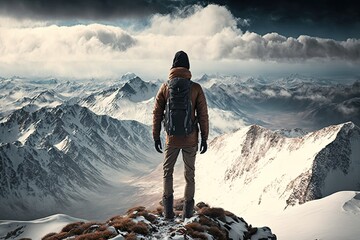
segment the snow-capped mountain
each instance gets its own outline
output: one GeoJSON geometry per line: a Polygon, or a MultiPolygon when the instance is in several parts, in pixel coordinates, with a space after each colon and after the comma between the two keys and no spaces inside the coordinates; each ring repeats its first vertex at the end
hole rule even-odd
{"type": "Polygon", "coordinates": [[[150,125],[152,121],[152,110],[154,102],[153,100],[159,88],[159,85],[141,80],[138,76],[131,79],[119,86],[115,86],[92,94],[80,101],[79,104],[90,109],[98,114],[105,114],[120,119],[132,119],[150,125]]]}
{"type": "Polygon", "coordinates": [[[208,153],[199,156],[196,163],[197,172],[196,177],[197,189],[196,199],[207,199],[210,204],[225,206],[233,212],[238,213],[249,211],[254,208],[261,209],[271,208],[281,210],[313,200],[322,198],[339,191],[350,190],[360,190],[360,128],[349,122],[344,124],[330,126],[297,138],[288,138],[265,128],[255,125],[244,128],[233,133],[225,134],[214,139],[210,144],[208,153]]]}
{"type": "Polygon", "coordinates": [[[304,136],[309,132],[303,131],[305,130],[298,128],[294,128],[296,129],[281,129],[275,130],[275,132],[286,137],[291,138],[295,138],[304,136]]]}
{"type": "Polygon", "coordinates": [[[0,117],[5,116],[17,109],[19,109],[27,105],[31,105],[31,109],[36,110],[44,106],[53,107],[65,102],[70,102],[74,103],[87,96],[95,92],[101,91],[112,86],[116,86],[120,84],[118,81],[114,80],[87,79],[83,80],[48,79],[31,79],[16,77],[10,78],[0,78],[0,97],[1,101],[0,108],[0,117]]]}
{"type": "MultiPolygon", "coordinates": [[[[57,79],[31,80],[17,77],[0,79],[0,219],[31,219],[59,213],[90,219],[104,219],[115,211],[122,212],[140,201],[150,205],[158,202],[162,193],[162,155],[155,153],[151,136],[151,122],[154,97],[162,82],[146,82],[130,72],[118,80],[106,81],[91,80],[67,81],[57,79]]],[[[359,215],[358,192],[349,192],[356,197],[348,198],[351,194],[339,191],[360,191],[360,131],[357,126],[360,122],[360,81],[350,83],[311,78],[295,75],[280,79],[215,76],[204,75],[199,81],[203,87],[209,106],[211,140],[207,154],[197,156],[196,167],[196,199],[226,208],[239,215],[277,211],[278,215],[293,219],[309,210],[310,217],[322,203],[331,202],[331,206],[341,203],[341,214],[330,215],[358,223],[350,214],[359,215]],[[327,127],[320,130],[312,130],[341,122],[347,123],[327,127]]],[[[180,157],[174,177],[176,198],[182,196],[184,184],[183,171],[180,157]]],[[[289,240],[289,236],[278,230],[284,222],[279,221],[275,232],[289,240]]],[[[319,238],[326,235],[300,235],[298,239],[319,238]]],[[[329,210],[325,208],[317,214],[323,214],[329,210]]],[[[348,228],[351,233],[358,233],[352,228],[348,228]]],[[[265,224],[272,227],[268,220],[265,224]]]]}
{"type": "Polygon", "coordinates": [[[121,81],[128,81],[130,80],[138,77],[135,73],[129,72],[125,73],[122,77],[121,75],[121,81]]]}
{"type": "Polygon", "coordinates": [[[208,76],[199,80],[203,82],[204,86],[209,86],[206,90],[206,94],[210,107],[219,109],[231,112],[248,124],[259,124],[272,129],[287,128],[301,128],[312,131],[333,124],[338,124],[344,122],[351,121],[358,125],[360,124],[360,107],[359,103],[360,95],[360,85],[359,81],[351,82],[341,82],[329,79],[320,79],[305,77],[297,75],[292,75],[284,78],[273,80],[265,80],[262,78],[240,78],[236,81],[233,76],[226,78],[213,77],[208,76]]]}
{"type": "MultiPolygon", "coordinates": [[[[313,78],[296,74],[278,79],[259,77],[228,76],[214,75],[205,75],[198,79],[192,80],[201,84],[206,95],[209,107],[211,134],[212,138],[224,133],[234,131],[241,127],[253,124],[258,124],[271,129],[288,129],[301,128],[309,132],[333,124],[351,121],[358,125],[360,124],[360,86],[359,81],[341,81],[329,79],[313,78]]],[[[133,73],[129,73],[116,80],[101,80],[97,79],[85,80],[62,80],[56,79],[32,80],[16,77],[9,79],[0,79],[0,98],[2,102],[0,106],[0,118],[5,116],[16,109],[28,106],[28,111],[33,111],[45,106],[53,107],[64,102],[77,103],[90,109],[98,114],[105,114],[120,120],[135,120],[151,126],[154,98],[158,89],[164,81],[148,82],[144,81],[133,73]],[[40,96],[47,95],[42,101],[36,99],[40,96]]]]}
{"type": "Polygon", "coordinates": [[[83,201],[90,193],[101,194],[99,188],[105,189],[115,182],[121,182],[125,177],[143,173],[159,161],[153,157],[154,150],[149,127],[134,121],[120,121],[107,116],[98,116],[86,108],[75,105],[68,105],[64,104],[53,108],[45,108],[32,112],[28,112],[24,109],[17,110],[5,118],[0,125],[0,148],[1,172],[0,178],[1,186],[0,196],[2,204],[0,218],[27,218],[46,215],[58,211],[59,205],[65,208],[70,205],[72,200],[83,201]]]}

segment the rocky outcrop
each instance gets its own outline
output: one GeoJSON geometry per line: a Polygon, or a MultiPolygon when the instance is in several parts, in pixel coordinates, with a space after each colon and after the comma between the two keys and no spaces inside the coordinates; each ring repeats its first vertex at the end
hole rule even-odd
{"type": "Polygon", "coordinates": [[[272,233],[270,227],[263,227],[259,228],[250,226],[243,218],[237,216],[232,213],[221,208],[213,208],[203,203],[199,203],[196,208],[196,212],[192,218],[181,220],[180,212],[175,209],[176,215],[175,219],[171,221],[165,220],[162,214],[162,208],[160,207],[155,211],[149,211],[142,207],[136,207],[131,209],[124,215],[114,216],[104,223],[94,222],[77,222],[69,224],[62,229],[60,233],[50,233],[43,237],[42,240],[69,239],[110,239],[114,240],[127,239],[189,239],[217,239],[221,240],[232,239],[237,239],[244,240],[249,239],[253,240],[260,239],[277,240],[276,235],[272,233]]]}

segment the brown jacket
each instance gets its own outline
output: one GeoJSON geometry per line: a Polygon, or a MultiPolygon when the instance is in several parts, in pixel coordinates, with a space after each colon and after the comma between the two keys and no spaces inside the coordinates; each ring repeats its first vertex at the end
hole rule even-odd
{"type": "MultiPolygon", "coordinates": [[[[207,140],[209,131],[208,111],[207,106],[206,99],[203,91],[201,87],[198,83],[193,83],[191,89],[191,96],[192,106],[194,106],[192,110],[192,120],[194,121],[196,116],[200,126],[201,138],[207,140]]],[[[167,99],[169,96],[168,84],[163,83],[158,92],[155,100],[155,104],[153,112],[153,136],[154,140],[160,139],[160,134],[162,121],[164,116],[164,112],[167,99]]],[[[166,144],[170,146],[182,148],[183,147],[190,147],[197,146],[198,142],[199,129],[197,125],[195,129],[191,134],[187,136],[166,136],[166,144]]],[[[172,71],[170,74],[170,81],[175,77],[183,77],[181,73],[177,75],[175,73],[178,71],[172,71]]]]}

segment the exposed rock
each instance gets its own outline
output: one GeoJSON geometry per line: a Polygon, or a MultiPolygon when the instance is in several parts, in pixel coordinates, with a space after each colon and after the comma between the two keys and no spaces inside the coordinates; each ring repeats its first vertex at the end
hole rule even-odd
{"type": "Polygon", "coordinates": [[[126,215],[118,216],[114,216],[104,223],[84,222],[78,222],[69,224],[63,228],[61,232],[57,233],[50,233],[43,237],[42,240],[69,239],[110,239],[114,240],[125,239],[189,239],[216,239],[223,240],[230,239],[251,240],[262,239],[277,240],[276,235],[272,233],[270,227],[255,228],[250,225],[243,219],[221,208],[212,208],[203,203],[196,204],[203,207],[192,217],[183,221],[179,214],[173,221],[169,221],[165,220],[161,213],[154,211],[149,211],[144,207],[140,206],[128,210],[126,215]]]}

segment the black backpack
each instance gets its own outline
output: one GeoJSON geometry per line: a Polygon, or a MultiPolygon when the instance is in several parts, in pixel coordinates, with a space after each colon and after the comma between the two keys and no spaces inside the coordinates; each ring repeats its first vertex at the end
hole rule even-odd
{"type": "Polygon", "coordinates": [[[193,122],[191,118],[192,111],[191,92],[191,87],[193,82],[188,79],[180,78],[176,78],[168,81],[169,96],[166,103],[165,110],[164,123],[164,127],[168,135],[177,136],[184,136],[189,135],[193,131],[194,127],[193,122]]]}

